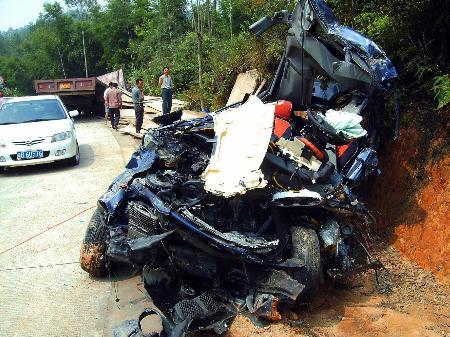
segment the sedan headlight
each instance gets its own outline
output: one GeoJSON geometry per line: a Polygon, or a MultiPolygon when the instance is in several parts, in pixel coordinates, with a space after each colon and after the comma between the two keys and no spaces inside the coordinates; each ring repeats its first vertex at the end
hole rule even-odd
{"type": "Polygon", "coordinates": [[[64,132],[56,134],[52,136],[52,143],[62,141],[68,139],[72,137],[72,132],[70,131],[66,131],[68,132],[64,132]]]}
{"type": "Polygon", "coordinates": [[[0,150],[2,148],[6,148],[7,144],[5,143],[7,142],[1,139],[0,140],[0,150]]]}

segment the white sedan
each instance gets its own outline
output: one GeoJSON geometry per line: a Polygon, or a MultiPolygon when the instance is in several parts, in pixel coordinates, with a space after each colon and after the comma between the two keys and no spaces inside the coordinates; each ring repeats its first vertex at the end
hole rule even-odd
{"type": "Polygon", "coordinates": [[[15,98],[9,100],[0,107],[0,168],[40,164],[64,160],[73,165],[77,165],[81,159],[73,120],[79,114],[76,110],[68,112],[61,100],[56,96],[35,96],[15,98]]]}

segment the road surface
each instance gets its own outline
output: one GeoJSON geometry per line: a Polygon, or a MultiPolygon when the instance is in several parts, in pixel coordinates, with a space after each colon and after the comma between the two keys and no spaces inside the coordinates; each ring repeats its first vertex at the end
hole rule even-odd
{"type": "Polygon", "coordinates": [[[94,280],[81,270],[78,263],[80,243],[95,206],[96,201],[122,169],[136,145],[136,141],[104,126],[100,119],[77,121],[76,126],[81,155],[81,164],[75,168],[57,164],[11,169],[0,175],[0,336],[108,336],[107,330],[111,324],[108,319],[117,286],[109,280],[94,280]]]}

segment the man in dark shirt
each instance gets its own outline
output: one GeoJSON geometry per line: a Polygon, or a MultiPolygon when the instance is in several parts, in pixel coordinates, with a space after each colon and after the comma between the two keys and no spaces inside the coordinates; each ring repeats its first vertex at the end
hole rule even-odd
{"type": "Polygon", "coordinates": [[[136,133],[140,133],[142,126],[143,123],[144,109],[143,103],[144,99],[144,83],[142,79],[137,79],[136,81],[136,85],[132,90],[132,101],[134,105],[136,120],[136,133]]]}

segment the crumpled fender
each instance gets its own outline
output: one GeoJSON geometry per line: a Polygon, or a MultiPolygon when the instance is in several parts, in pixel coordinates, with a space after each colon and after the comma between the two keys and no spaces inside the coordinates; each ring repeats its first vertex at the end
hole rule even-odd
{"type": "Polygon", "coordinates": [[[154,163],[156,159],[156,148],[146,149],[140,146],[140,149],[133,154],[125,169],[114,181],[110,186],[107,192],[100,197],[97,204],[108,213],[109,218],[114,217],[117,213],[118,208],[122,205],[126,195],[126,191],[125,189],[137,174],[147,171],[154,163]]]}

